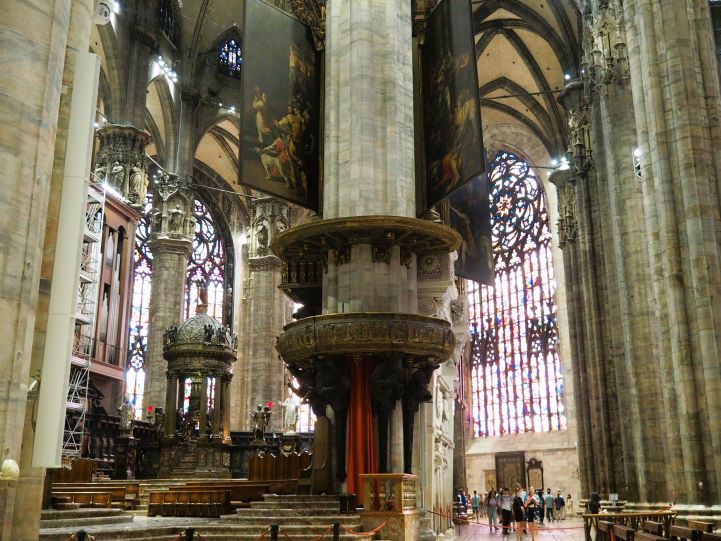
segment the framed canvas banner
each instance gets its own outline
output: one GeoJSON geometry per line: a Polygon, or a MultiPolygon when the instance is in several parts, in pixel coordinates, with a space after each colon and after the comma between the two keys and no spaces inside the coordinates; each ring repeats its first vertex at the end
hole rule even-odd
{"type": "Polygon", "coordinates": [[[487,176],[484,174],[466,183],[449,196],[449,214],[450,224],[461,236],[463,240],[458,252],[458,258],[455,263],[455,275],[486,285],[494,285],[494,263],[492,247],[492,231],[490,215],[489,185],[487,176]]]}
{"type": "Polygon", "coordinates": [[[470,0],[442,0],[427,19],[421,64],[422,74],[424,140],[426,173],[426,208],[430,207],[466,183],[482,175],[486,168],[483,149],[475,47],[470,0]]]}
{"type": "Polygon", "coordinates": [[[242,84],[241,140],[239,166],[239,183],[317,211],[319,204],[319,168],[320,64],[310,28],[291,16],[261,0],[246,0],[244,22],[244,53],[241,78],[242,84]]]}

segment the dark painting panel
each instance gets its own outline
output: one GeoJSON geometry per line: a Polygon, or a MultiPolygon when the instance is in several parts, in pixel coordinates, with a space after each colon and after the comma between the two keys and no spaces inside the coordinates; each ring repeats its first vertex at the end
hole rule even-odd
{"type": "Polygon", "coordinates": [[[319,196],[319,146],[320,90],[319,56],[314,47],[310,28],[289,15],[260,0],[247,0],[245,5],[244,50],[242,73],[242,109],[239,178],[240,183],[314,210],[318,210],[319,196]]]}
{"type": "Polygon", "coordinates": [[[485,172],[475,50],[470,0],[443,0],[427,18],[425,40],[422,51],[422,72],[424,139],[426,171],[426,204],[428,208],[449,195],[464,184],[485,172]]]}
{"type": "Polygon", "coordinates": [[[459,233],[463,240],[458,252],[458,258],[455,263],[455,275],[480,283],[493,286],[494,282],[494,266],[492,246],[492,230],[490,216],[489,183],[485,174],[463,185],[449,197],[449,215],[451,227],[459,233]]]}

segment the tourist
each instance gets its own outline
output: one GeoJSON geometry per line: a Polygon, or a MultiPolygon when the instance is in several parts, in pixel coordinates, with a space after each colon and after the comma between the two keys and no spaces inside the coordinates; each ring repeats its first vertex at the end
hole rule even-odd
{"type": "Polygon", "coordinates": [[[572,518],[573,518],[574,510],[574,503],[571,494],[569,493],[566,498],[565,503],[565,511],[566,515],[572,518]]]}
{"type": "Polygon", "coordinates": [[[587,508],[588,513],[593,514],[599,514],[601,510],[601,505],[600,496],[597,492],[593,492],[590,497],[588,501],[587,508]]]}
{"type": "Polygon", "coordinates": [[[479,514],[481,518],[485,518],[486,516],[486,508],[485,504],[487,497],[488,493],[484,491],[481,495],[480,502],[481,502],[479,512],[479,514]]]}
{"type": "Polygon", "coordinates": [[[554,516],[556,520],[565,520],[565,501],[561,495],[561,491],[558,491],[556,496],[554,500],[554,516]]]}
{"type": "Polygon", "coordinates": [[[499,500],[499,507],[501,512],[502,532],[503,536],[509,536],[511,527],[510,525],[512,516],[512,497],[508,488],[503,488],[499,500]]]}
{"type": "Polygon", "coordinates": [[[477,524],[479,521],[480,511],[480,507],[481,499],[476,490],[474,490],[470,501],[473,515],[477,524]]]}
{"type": "Polygon", "coordinates": [[[458,498],[462,508],[462,513],[466,513],[467,511],[468,500],[466,495],[464,489],[460,489],[459,492],[458,498]]]}
{"type": "Polygon", "coordinates": [[[549,523],[554,521],[554,508],[555,504],[553,495],[551,494],[551,490],[549,487],[543,499],[545,515],[549,523]]]}
{"type": "Polygon", "coordinates": [[[491,532],[498,530],[497,521],[497,517],[498,501],[495,490],[491,489],[488,494],[485,504],[488,516],[489,526],[491,532]]]}
{"type": "Polygon", "coordinates": [[[528,530],[531,536],[531,541],[535,541],[536,539],[538,529],[537,516],[538,510],[543,507],[537,494],[535,494],[533,487],[529,487],[528,494],[525,501],[526,519],[528,530]]]}
{"type": "Polygon", "coordinates": [[[515,524],[516,540],[521,541],[525,528],[525,510],[524,501],[521,496],[522,490],[518,487],[512,502],[512,507],[513,517],[515,524]]]}

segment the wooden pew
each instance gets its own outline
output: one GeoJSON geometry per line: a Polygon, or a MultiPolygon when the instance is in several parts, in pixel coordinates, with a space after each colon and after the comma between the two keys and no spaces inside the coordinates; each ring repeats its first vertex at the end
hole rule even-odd
{"type": "Polygon", "coordinates": [[[709,533],[704,532],[701,537],[701,541],[721,541],[721,534],[709,533]]]}
{"type": "Polygon", "coordinates": [[[636,532],[634,537],[635,541],[668,541],[664,537],[650,533],[646,532],[636,532]]]}
{"type": "Polygon", "coordinates": [[[599,520],[597,524],[597,532],[596,541],[611,541],[611,532],[613,527],[613,523],[607,521],[599,520]]]}
{"type": "Polygon", "coordinates": [[[670,527],[669,537],[671,541],[678,541],[682,540],[689,541],[700,541],[701,535],[700,531],[691,529],[691,528],[674,525],[670,527]]]}
{"type": "Polygon", "coordinates": [[[112,500],[110,492],[88,491],[77,491],[73,492],[52,492],[52,498],[57,498],[65,503],[69,497],[73,504],[74,503],[78,504],[82,507],[101,508],[110,508],[112,500]]]}
{"type": "Polygon", "coordinates": [[[687,525],[690,529],[704,533],[713,533],[714,523],[711,523],[699,521],[688,520],[687,525]]]}
{"type": "Polygon", "coordinates": [[[149,496],[148,516],[154,516],[158,515],[175,517],[180,516],[217,517],[230,511],[230,501],[229,490],[211,490],[200,486],[198,487],[182,487],[161,491],[150,491],[149,496]]]}
{"type": "Polygon", "coordinates": [[[651,521],[644,521],[642,527],[643,532],[657,536],[663,536],[663,524],[659,522],[651,521]]]}
{"type": "Polygon", "coordinates": [[[623,541],[634,541],[634,536],[636,532],[632,527],[616,524],[614,524],[612,528],[613,537],[616,539],[619,539],[623,541]]]}
{"type": "Polygon", "coordinates": [[[124,509],[133,509],[139,504],[139,482],[133,482],[126,483],[120,482],[113,482],[111,483],[53,483],[52,488],[52,492],[70,492],[79,491],[83,492],[92,491],[106,491],[111,492],[112,502],[112,507],[124,509]]]}

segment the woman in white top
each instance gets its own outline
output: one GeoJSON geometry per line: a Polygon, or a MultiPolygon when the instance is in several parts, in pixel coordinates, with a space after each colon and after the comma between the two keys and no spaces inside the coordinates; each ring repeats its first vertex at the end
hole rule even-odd
{"type": "Polygon", "coordinates": [[[498,531],[497,519],[498,501],[496,493],[494,490],[490,490],[487,497],[486,502],[486,507],[488,516],[490,531],[498,531]]]}

